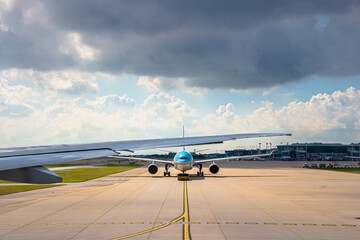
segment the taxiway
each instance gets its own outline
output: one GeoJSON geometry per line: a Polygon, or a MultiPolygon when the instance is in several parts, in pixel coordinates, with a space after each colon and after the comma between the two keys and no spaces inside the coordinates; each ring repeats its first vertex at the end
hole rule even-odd
{"type": "Polygon", "coordinates": [[[205,167],[205,177],[196,177],[196,170],[190,171],[191,177],[189,182],[177,181],[175,169],[171,169],[172,177],[162,177],[161,170],[154,176],[147,173],[146,168],[140,168],[82,183],[69,184],[65,186],[7,195],[0,197],[0,239],[126,239],[288,239],[358,239],[360,230],[360,203],[360,175],[320,170],[283,167],[290,163],[244,162],[226,162],[219,164],[221,168],[219,174],[211,175],[205,167]]]}

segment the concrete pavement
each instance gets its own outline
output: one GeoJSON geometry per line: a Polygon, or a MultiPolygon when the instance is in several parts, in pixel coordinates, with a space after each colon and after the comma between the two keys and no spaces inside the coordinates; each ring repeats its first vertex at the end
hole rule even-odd
{"type": "Polygon", "coordinates": [[[8,195],[0,197],[0,239],[182,239],[359,239],[360,233],[360,208],[360,175],[320,170],[278,167],[267,163],[242,162],[220,162],[221,169],[218,175],[211,175],[205,167],[205,177],[196,177],[196,169],[189,172],[193,175],[187,183],[177,181],[175,169],[171,169],[172,177],[162,177],[162,167],[154,177],[146,172],[146,168],[140,168],[83,183],[8,195]]]}

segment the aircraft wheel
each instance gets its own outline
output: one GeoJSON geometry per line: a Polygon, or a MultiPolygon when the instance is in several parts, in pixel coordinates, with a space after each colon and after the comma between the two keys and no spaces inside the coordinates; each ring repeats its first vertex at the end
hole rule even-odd
{"type": "Polygon", "coordinates": [[[164,177],[166,177],[167,173],[165,171],[164,173],[164,177]]]}
{"type": "Polygon", "coordinates": [[[201,172],[201,176],[204,176],[204,172],[201,172]]]}
{"type": "Polygon", "coordinates": [[[199,174],[201,173],[197,172],[197,176],[201,175],[199,174]]]}

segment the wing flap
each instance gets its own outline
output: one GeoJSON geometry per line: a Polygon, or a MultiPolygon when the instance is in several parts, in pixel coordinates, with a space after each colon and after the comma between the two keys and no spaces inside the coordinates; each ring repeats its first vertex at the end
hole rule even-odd
{"type": "Polygon", "coordinates": [[[4,170],[29,167],[42,165],[59,163],[79,160],[84,159],[94,158],[108,156],[115,153],[110,150],[93,150],[91,151],[69,152],[61,153],[39,154],[35,154],[23,156],[8,157],[4,158],[0,158],[0,171],[4,170]]]}

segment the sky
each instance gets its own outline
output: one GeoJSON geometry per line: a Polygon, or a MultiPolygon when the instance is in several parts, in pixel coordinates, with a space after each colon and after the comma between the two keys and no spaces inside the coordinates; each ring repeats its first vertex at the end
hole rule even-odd
{"type": "Polygon", "coordinates": [[[213,0],[189,1],[156,0],[152,1],[44,0],[0,0],[0,147],[71,143],[78,143],[151,138],[178,137],[182,136],[182,125],[185,125],[186,136],[216,134],[266,132],[291,132],[294,136],[265,139],[241,140],[214,149],[249,147],[270,142],[274,145],[287,142],[334,142],[343,143],[360,142],[360,48],[358,43],[360,38],[360,2],[352,0],[312,0],[292,1],[287,0],[217,1],[213,0]]]}

